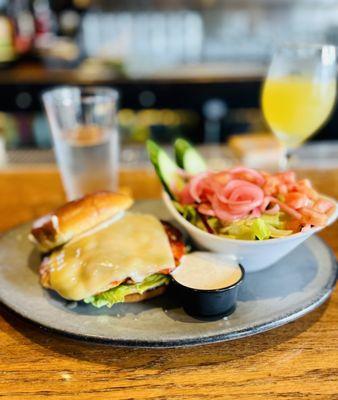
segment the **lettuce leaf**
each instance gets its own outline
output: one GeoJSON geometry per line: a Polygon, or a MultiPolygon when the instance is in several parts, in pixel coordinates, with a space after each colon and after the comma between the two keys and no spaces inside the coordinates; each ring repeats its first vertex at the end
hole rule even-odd
{"type": "Polygon", "coordinates": [[[270,214],[262,214],[260,218],[264,220],[267,224],[274,227],[278,229],[282,229],[286,226],[285,225],[287,219],[287,215],[283,212],[279,212],[277,213],[272,215],[270,214]]]}
{"type": "Polygon", "coordinates": [[[247,240],[265,240],[273,238],[288,236],[294,232],[290,230],[285,230],[285,216],[283,212],[280,212],[273,215],[265,214],[258,218],[252,218],[236,221],[220,229],[220,234],[228,238],[247,240]]]}
{"type": "Polygon", "coordinates": [[[183,217],[193,224],[196,225],[199,221],[200,219],[197,212],[195,207],[191,205],[183,205],[177,202],[173,202],[174,206],[176,207],[177,211],[181,213],[183,217]]]}
{"type": "Polygon", "coordinates": [[[247,220],[243,220],[241,221],[237,221],[232,223],[226,227],[221,229],[221,231],[222,235],[227,237],[230,238],[244,240],[255,240],[255,235],[252,229],[251,225],[251,221],[247,220]]]}
{"type": "Polygon", "coordinates": [[[273,238],[278,238],[287,236],[294,233],[292,230],[277,229],[272,226],[270,226],[270,236],[273,238]]]}
{"type": "Polygon", "coordinates": [[[141,294],[148,290],[153,289],[164,284],[168,284],[170,280],[169,276],[161,274],[154,274],[149,276],[143,281],[139,283],[131,284],[122,284],[107,291],[84,299],[84,303],[91,304],[95,307],[100,308],[104,306],[111,308],[114,304],[118,303],[123,302],[126,296],[130,294],[136,293],[141,294]]]}
{"type": "MultiPolygon", "coordinates": [[[[173,202],[178,212],[187,220],[197,227],[202,230],[207,231],[207,230],[199,215],[199,213],[197,212],[195,207],[191,205],[183,205],[177,202],[173,202]]],[[[222,226],[221,222],[215,217],[209,217],[205,216],[207,222],[213,231],[217,233],[222,226]]]]}
{"type": "Polygon", "coordinates": [[[254,218],[252,224],[252,231],[256,238],[260,240],[262,240],[269,239],[271,235],[271,230],[270,232],[269,225],[261,218],[254,218]]]}
{"type": "Polygon", "coordinates": [[[221,224],[219,220],[217,219],[219,218],[213,217],[208,217],[207,220],[208,224],[213,230],[217,232],[221,226],[221,224]]]}
{"type": "MultiPolygon", "coordinates": [[[[217,235],[223,236],[229,238],[243,240],[266,240],[271,238],[275,238],[287,236],[295,232],[285,229],[287,218],[286,214],[282,212],[279,212],[275,214],[263,214],[258,218],[249,218],[236,221],[225,226],[217,217],[207,217],[208,224],[217,235]]],[[[187,220],[200,229],[206,231],[206,227],[201,220],[194,206],[190,205],[183,205],[177,202],[174,202],[175,207],[182,215],[187,220]]]]}

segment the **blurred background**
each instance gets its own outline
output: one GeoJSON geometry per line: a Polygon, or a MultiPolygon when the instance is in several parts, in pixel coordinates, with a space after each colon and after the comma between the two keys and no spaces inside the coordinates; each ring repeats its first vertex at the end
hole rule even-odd
{"type": "MultiPolygon", "coordinates": [[[[163,143],[171,142],[176,136],[185,136],[194,142],[207,144],[224,143],[234,134],[267,131],[260,108],[260,89],[272,52],[280,42],[319,42],[338,43],[338,0],[93,0],[0,0],[0,136],[7,151],[0,159],[14,162],[50,162],[53,158],[49,128],[42,110],[41,93],[48,88],[60,85],[103,85],[116,87],[120,93],[119,124],[123,146],[122,163],[139,162],[140,153],[132,150],[142,145],[149,136],[163,143]]],[[[331,119],[312,140],[325,144],[325,152],[334,152],[333,140],[338,138],[336,126],[338,115],[335,110],[331,119]]]]}

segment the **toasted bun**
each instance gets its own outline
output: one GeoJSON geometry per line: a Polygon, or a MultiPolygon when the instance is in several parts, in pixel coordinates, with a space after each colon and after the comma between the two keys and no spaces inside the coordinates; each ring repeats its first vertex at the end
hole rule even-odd
{"type": "Polygon", "coordinates": [[[158,287],[147,291],[142,294],[131,294],[125,297],[125,303],[130,303],[139,302],[153,298],[161,295],[166,291],[167,287],[167,285],[163,285],[158,287]]]}
{"type": "Polygon", "coordinates": [[[67,203],[53,212],[41,218],[34,222],[31,231],[30,239],[34,241],[40,251],[47,252],[69,241],[75,236],[80,234],[111,218],[118,213],[127,209],[133,204],[132,198],[125,194],[103,191],[87,195],[77,200],[67,203]]]}

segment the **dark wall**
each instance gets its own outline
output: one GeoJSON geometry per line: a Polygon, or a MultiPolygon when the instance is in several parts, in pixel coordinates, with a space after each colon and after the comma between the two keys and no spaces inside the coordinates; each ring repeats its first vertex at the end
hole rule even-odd
{"type": "MultiPolygon", "coordinates": [[[[197,141],[203,141],[205,121],[206,117],[205,106],[209,100],[215,99],[224,103],[229,110],[252,108],[259,108],[261,81],[244,81],[205,83],[182,83],[168,82],[164,83],[156,82],[135,82],[121,81],[113,84],[120,92],[120,108],[130,108],[135,110],[144,109],[140,101],[140,94],[146,91],[153,93],[154,100],[151,107],[157,109],[165,108],[194,110],[200,117],[199,127],[193,138],[197,141]]],[[[1,84],[0,88],[1,92],[0,101],[0,110],[10,112],[34,112],[42,110],[41,99],[41,93],[52,86],[38,84],[30,85],[21,84],[17,85],[11,85],[1,84]]],[[[313,139],[317,140],[338,139],[338,112],[336,108],[330,120],[313,139]]],[[[222,130],[225,135],[247,129],[244,122],[242,127],[233,127],[228,125],[226,117],[222,124],[222,130]]]]}

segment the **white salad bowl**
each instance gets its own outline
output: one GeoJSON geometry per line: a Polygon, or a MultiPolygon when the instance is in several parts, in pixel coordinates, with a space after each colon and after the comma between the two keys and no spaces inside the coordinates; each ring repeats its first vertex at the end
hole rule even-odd
{"type": "MultiPolygon", "coordinates": [[[[244,266],[246,272],[252,272],[264,269],[276,262],[295,248],[312,235],[333,223],[337,219],[338,213],[338,209],[337,205],[334,212],[330,217],[326,226],[322,227],[312,228],[304,232],[299,232],[283,238],[277,238],[259,241],[242,240],[226,238],[211,234],[198,228],[185,219],[176,209],[167,193],[163,191],[163,200],[168,210],[177,223],[186,230],[197,247],[203,249],[219,253],[226,254],[235,258],[238,262],[244,266]]],[[[331,199],[335,204],[335,200],[331,199]]]]}

